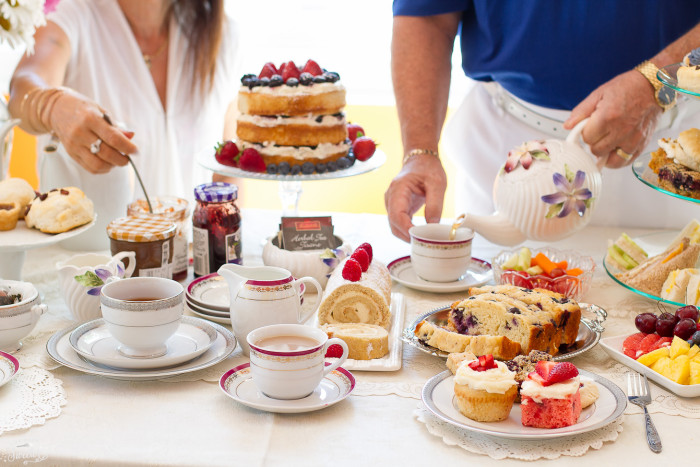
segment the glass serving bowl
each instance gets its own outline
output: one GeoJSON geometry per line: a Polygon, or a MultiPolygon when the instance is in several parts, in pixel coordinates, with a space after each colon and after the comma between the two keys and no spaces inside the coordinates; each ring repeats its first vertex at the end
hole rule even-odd
{"type": "Polygon", "coordinates": [[[577,276],[565,275],[554,278],[544,275],[531,275],[524,271],[504,270],[502,266],[509,258],[520,251],[522,247],[501,251],[492,261],[493,274],[496,285],[507,284],[528,288],[540,288],[560,293],[576,301],[580,301],[590,289],[595,268],[595,262],[592,257],[583,255],[571,250],[560,250],[552,248],[542,248],[536,249],[530,248],[533,257],[540,252],[547,256],[553,262],[567,261],[569,269],[574,268],[582,269],[583,273],[577,276]]]}

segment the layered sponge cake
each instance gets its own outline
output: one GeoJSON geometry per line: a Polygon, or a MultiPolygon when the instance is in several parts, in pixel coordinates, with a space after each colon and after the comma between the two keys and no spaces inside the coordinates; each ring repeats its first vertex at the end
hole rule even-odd
{"type": "MultiPolygon", "coordinates": [[[[278,68],[273,63],[267,63],[258,75],[250,74],[243,76],[238,96],[238,107],[241,114],[237,121],[237,136],[242,150],[251,147],[257,150],[268,168],[268,172],[283,163],[304,168],[304,173],[325,172],[327,163],[334,163],[348,155],[350,147],[344,110],[346,92],[337,73],[324,70],[313,60],[308,60],[302,68],[298,67],[291,61],[284,63],[278,68]]],[[[333,169],[349,167],[350,161],[344,161],[333,169]]]]}

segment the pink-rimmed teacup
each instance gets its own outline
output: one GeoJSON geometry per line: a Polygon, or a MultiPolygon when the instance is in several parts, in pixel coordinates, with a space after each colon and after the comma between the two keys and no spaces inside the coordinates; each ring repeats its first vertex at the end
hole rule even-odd
{"type": "Polygon", "coordinates": [[[452,225],[436,224],[427,224],[413,227],[409,230],[411,242],[411,262],[415,272],[421,279],[432,282],[452,282],[460,280],[466,273],[471,263],[471,254],[474,232],[466,228],[457,228],[453,239],[450,239],[452,225]]]}
{"type": "Polygon", "coordinates": [[[247,341],[250,347],[250,367],[253,380],[257,387],[264,395],[276,399],[290,400],[303,398],[313,393],[325,375],[342,365],[347,358],[348,348],[345,342],[337,338],[329,339],[325,332],[317,328],[298,324],[276,324],[259,328],[250,332],[247,336],[247,341]],[[343,350],[343,355],[330,365],[325,366],[325,355],[329,345],[339,344],[343,350]]]}

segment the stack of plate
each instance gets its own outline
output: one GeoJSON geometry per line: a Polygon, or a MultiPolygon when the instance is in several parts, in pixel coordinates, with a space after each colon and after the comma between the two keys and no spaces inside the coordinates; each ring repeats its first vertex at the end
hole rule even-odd
{"type": "Polygon", "coordinates": [[[216,273],[213,273],[208,275],[200,277],[191,282],[187,288],[186,293],[186,305],[193,314],[217,323],[230,324],[230,301],[229,290],[225,279],[216,273]]]}

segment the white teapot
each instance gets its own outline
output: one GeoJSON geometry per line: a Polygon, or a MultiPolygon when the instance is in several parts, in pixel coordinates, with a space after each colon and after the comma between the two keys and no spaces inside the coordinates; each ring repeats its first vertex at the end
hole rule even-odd
{"type": "Polygon", "coordinates": [[[507,160],[494,181],[493,198],[496,212],[489,216],[466,215],[461,225],[472,229],[493,243],[510,246],[516,245],[528,239],[538,241],[555,241],[568,236],[581,229],[590,221],[591,215],[601,191],[602,175],[594,157],[583,148],[580,138],[581,132],[588,119],[579,123],[570,133],[565,141],[554,139],[527,142],[510,152],[507,160]]]}

